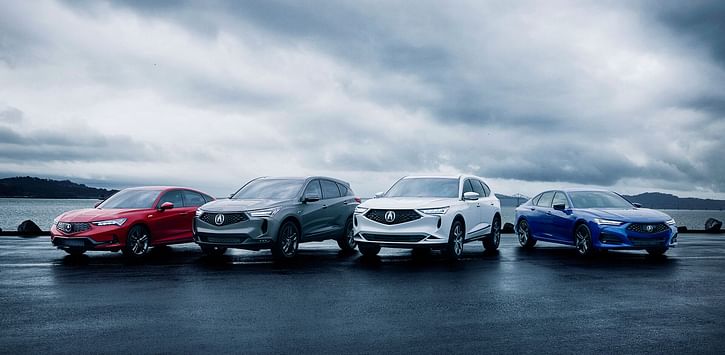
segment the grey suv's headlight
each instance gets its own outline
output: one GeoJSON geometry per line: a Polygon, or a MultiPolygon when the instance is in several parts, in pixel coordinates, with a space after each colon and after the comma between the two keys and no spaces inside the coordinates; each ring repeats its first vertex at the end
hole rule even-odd
{"type": "Polygon", "coordinates": [[[593,221],[599,225],[608,226],[619,226],[623,224],[624,222],[612,220],[597,218],[596,217],[593,221]]]}
{"type": "Polygon", "coordinates": [[[418,211],[419,211],[426,214],[440,215],[444,214],[448,211],[449,207],[447,206],[445,207],[434,208],[418,209],[418,211]]]}
{"type": "Polygon", "coordinates": [[[121,226],[128,220],[125,218],[119,218],[117,219],[107,220],[92,222],[91,223],[97,226],[103,226],[114,225],[121,226]]]}
{"type": "Polygon", "coordinates": [[[280,208],[267,208],[269,209],[264,209],[249,211],[247,212],[250,216],[255,217],[268,217],[272,216],[280,210],[280,208]]]}
{"type": "Polygon", "coordinates": [[[200,208],[198,208],[195,212],[195,216],[198,217],[200,217],[205,211],[200,208]]]}
{"type": "Polygon", "coordinates": [[[675,225],[676,223],[677,222],[673,219],[671,219],[665,222],[668,225],[675,225]]]}
{"type": "Polygon", "coordinates": [[[363,214],[368,211],[368,208],[362,207],[360,206],[356,206],[354,212],[356,214],[363,214]]]}

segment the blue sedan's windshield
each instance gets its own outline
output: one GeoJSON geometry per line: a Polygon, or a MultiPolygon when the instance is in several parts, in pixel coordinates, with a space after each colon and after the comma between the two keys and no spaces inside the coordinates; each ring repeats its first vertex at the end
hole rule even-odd
{"type": "Polygon", "coordinates": [[[457,198],[459,189],[459,180],[454,178],[406,178],[399,181],[394,185],[390,189],[385,195],[385,197],[434,197],[457,198]]]}
{"type": "Polygon", "coordinates": [[[150,209],[162,190],[151,190],[125,189],[113,195],[98,206],[98,208],[113,209],[150,209]]]}
{"type": "Polygon", "coordinates": [[[292,199],[297,196],[305,181],[301,179],[261,179],[259,180],[254,180],[246,185],[231,198],[236,199],[277,199],[281,200],[292,199]]]}
{"type": "Polygon", "coordinates": [[[574,208],[602,208],[625,209],[630,209],[634,207],[630,202],[615,193],[606,191],[575,191],[568,193],[574,208]]]}

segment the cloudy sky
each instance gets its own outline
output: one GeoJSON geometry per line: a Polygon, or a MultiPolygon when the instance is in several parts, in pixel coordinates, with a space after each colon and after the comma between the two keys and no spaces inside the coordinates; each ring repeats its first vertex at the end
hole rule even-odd
{"type": "Polygon", "coordinates": [[[388,186],[403,174],[472,173],[485,177],[497,192],[533,194],[544,188],[563,186],[603,186],[625,193],[659,190],[690,196],[725,198],[725,24],[725,2],[719,1],[338,1],[0,1],[0,176],[27,175],[68,178],[98,186],[121,187],[140,184],[179,184],[197,187],[216,195],[228,194],[253,176],[324,174],[349,180],[359,195],[368,196],[388,186]]]}

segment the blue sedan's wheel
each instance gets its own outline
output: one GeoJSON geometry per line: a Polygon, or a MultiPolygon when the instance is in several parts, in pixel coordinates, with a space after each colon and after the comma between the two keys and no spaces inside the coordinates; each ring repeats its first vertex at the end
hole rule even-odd
{"type": "Polygon", "coordinates": [[[576,227],[575,232],[575,244],[579,255],[584,256],[590,256],[594,254],[595,250],[592,244],[591,236],[591,232],[586,224],[581,224],[576,227]]]}
{"type": "Polygon", "coordinates": [[[519,221],[517,228],[517,232],[518,240],[521,246],[525,248],[531,248],[536,244],[537,240],[532,237],[530,228],[526,220],[523,219],[519,221]]]}

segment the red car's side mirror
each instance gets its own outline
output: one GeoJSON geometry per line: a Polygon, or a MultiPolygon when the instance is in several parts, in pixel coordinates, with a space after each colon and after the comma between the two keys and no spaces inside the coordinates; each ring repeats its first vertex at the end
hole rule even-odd
{"type": "Polygon", "coordinates": [[[174,204],[171,202],[164,202],[157,208],[161,211],[162,211],[174,208],[174,204]]]}

